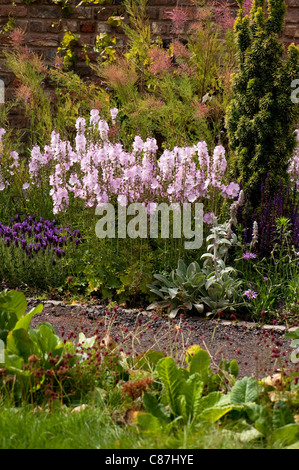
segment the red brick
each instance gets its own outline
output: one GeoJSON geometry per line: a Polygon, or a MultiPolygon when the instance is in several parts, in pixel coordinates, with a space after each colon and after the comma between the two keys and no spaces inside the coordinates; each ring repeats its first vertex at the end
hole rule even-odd
{"type": "Polygon", "coordinates": [[[168,34],[169,34],[170,29],[170,25],[169,25],[164,22],[152,22],[151,26],[152,32],[155,35],[159,35],[164,36],[168,34]]]}
{"type": "Polygon", "coordinates": [[[285,19],[286,23],[296,23],[298,28],[299,20],[299,8],[292,8],[288,9],[286,15],[285,19]]]}
{"type": "Polygon", "coordinates": [[[59,41],[57,35],[43,34],[31,34],[29,38],[27,40],[27,44],[30,48],[30,46],[37,47],[54,47],[59,45],[59,41]]]}
{"type": "MultiPolygon", "coordinates": [[[[61,21],[52,21],[46,20],[48,21],[43,22],[45,26],[45,32],[50,33],[59,33],[62,29],[62,25],[61,21]]],[[[69,29],[68,27],[67,29],[69,29]]]]}
{"type": "Polygon", "coordinates": [[[115,7],[106,7],[102,9],[100,9],[98,8],[95,12],[95,18],[102,21],[107,21],[108,18],[113,15],[115,11],[115,7]]]}
{"type": "Polygon", "coordinates": [[[30,32],[39,33],[44,31],[44,22],[40,21],[33,21],[31,22],[30,23],[30,32]]]}
{"type": "Polygon", "coordinates": [[[96,24],[94,23],[81,23],[80,26],[80,32],[85,33],[93,33],[95,32],[96,24]]]}
{"type": "Polygon", "coordinates": [[[6,6],[1,6],[0,12],[0,16],[3,17],[9,17],[9,15],[13,15],[15,17],[23,17],[27,15],[27,7],[23,5],[14,7],[10,5],[4,5],[6,6]]]}
{"type": "Polygon", "coordinates": [[[29,5],[28,10],[28,15],[33,18],[58,19],[61,15],[61,9],[57,4],[57,6],[52,4],[51,6],[39,5],[33,4],[35,5],[29,5]]]}

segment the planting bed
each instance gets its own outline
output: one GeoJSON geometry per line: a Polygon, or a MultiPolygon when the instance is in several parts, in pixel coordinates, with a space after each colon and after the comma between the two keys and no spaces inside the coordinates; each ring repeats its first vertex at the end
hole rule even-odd
{"type": "MultiPolygon", "coordinates": [[[[205,320],[201,318],[189,317],[181,317],[171,320],[166,316],[157,315],[145,311],[131,310],[120,308],[107,314],[105,306],[101,305],[66,305],[61,303],[49,301],[43,302],[44,306],[43,312],[34,316],[31,325],[34,329],[40,322],[49,322],[54,326],[56,333],[66,339],[72,339],[73,335],[77,336],[81,331],[88,337],[96,333],[106,337],[108,330],[111,338],[115,339],[120,348],[132,354],[144,352],[150,349],[160,350],[168,354],[172,353],[177,358],[181,357],[185,347],[195,343],[208,350],[212,358],[212,364],[216,367],[222,359],[237,359],[239,366],[239,378],[246,376],[264,377],[282,369],[290,369],[299,370],[290,358],[292,350],[290,345],[292,340],[283,337],[288,330],[282,326],[266,325],[262,326],[249,322],[238,322],[205,320]]],[[[28,308],[36,305],[39,301],[28,301],[28,308]]]]}

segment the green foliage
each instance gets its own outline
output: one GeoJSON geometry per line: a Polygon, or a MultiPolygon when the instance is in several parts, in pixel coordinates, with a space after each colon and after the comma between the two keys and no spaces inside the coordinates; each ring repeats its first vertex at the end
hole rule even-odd
{"type": "Polygon", "coordinates": [[[15,25],[15,18],[13,14],[9,14],[9,17],[7,22],[2,26],[1,25],[0,31],[0,35],[5,34],[6,34],[14,29],[15,25]]]}
{"type": "Polygon", "coordinates": [[[148,309],[158,306],[164,308],[168,306],[168,311],[170,318],[174,318],[180,310],[186,311],[195,308],[198,313],[202,313],[204,308],[200,301],[201,297],[200,288],[204,285],[205,277],[200,268],[197,262],[192,262],[187,268],[183,261],[179,260],[177,269],[172,271],[168,278],[160,274],[155,274],[154,277],[156,279],[155,283],[148,286],[151,292],[163,299],[162,301],[156,302],[150,305],[148,309]]]}
{"type": "MultiPolygon", "coordinates": [[[[189,348],[186,358],[188,366],[187,370],[177,366],[171,357],[164,358],[159,361],[155,370],[156,380],[162,383],[162,392],[154,394],[145,393],[143,397],[143,403],[146,413],[138,414],[136,423],[140,430],[152,435],[167,432],[177,432],[184,425],[193,430],[217,421],[223,433],[247,443],[258,440],[263,440],[271,446],[288,446],[297,445],[299,425],[294,422],[294,408],[284,400],[277,400],[272,403],[267,400],[267,393],[268,389],[264,382],[259,382],[253,377],[245,377],[237,382],[229,372],[225,377],[226,382],[230,378],[230,391],[212,390],[206,387],[207,382],[204,378],[204,371],[210,371],[210,360],[203,360],[205,351],[196,345],[189,348]],[[198,355],[202,355],[201,360],[198,355]]],[[[218,375],[213,374],[209,376],[210,383],[217,384],[218,375]]],[[[229,365],[237,373],[237,366],[234,362],[229,365]]]]}
{"type": "Polygon", "coordinates": [[[110,34],[104,33],[100,33],[96,38],[96,43],[94,49],[98,54],[99,52],[99,59],[98,57],[99,62],[108,63],[114,62],[116,59],[116,51],[115,46],[117,41],[116,38],[111,38],[110,34]]]}
{"type": "Polygon", "coordinates": [[[252,377],[245,377],[245,378],[235,383],[231,391],[230,397],[231,403],[238,404],[250,402],[255,402],[261,392],[261,388],[257,381],[252,377]]]}
{"type": "Polygon", "coordinates": [[[25,295],[22,292],[3,290],[0,295],[0,336],[5,345],[4,356],[5,361],[2,365],[9,369],[14,363],[13,369],[21,369],[20,365],[28,361],[29,356],[34,354],[40,359],[45,360],[52,354],[61,356],[64,347],[62,342],[56,334],[52,325],[45,323],[40,324],[36,330],[30,328],[32,317],[36,314],[41,313],[43,308],[42,303],[26,314],[27,304],[25,295]]]}
{"type": "MultiPolygon", "coordinates": [[[[168,146],[188,145],[203,139],[212,148],[223,127],[224,109],[230,98],[230,79],[235,63],[235,48],[230,30],[225,36],[224,41],[219,41],[219,36],[223,33],[216,28],[209,10],[209,19],[195,25],[182,37],[174,35],[172,43],[165,49],[162,39],[151,29],[147,8],[147,0],[130,1],[126,0],[123,5],[130,21],[120,24],[128,40],[126,52],[117,56],[117,61],[110,62],[110,54],[105,53],[108,38],[104,35],[100,36],[103,43],[100,48],[99,66],[92,66],[110,88],[112,97],[120,111],[121,126],[120,133],[122,141],[127,144],[132,137],[139,135],[143,138],[155,136],[162,150],[168,146]],[[101,56],[102,52],[106,58],[104,65],[101,56]]],[[[115,58],[113,50],[112,61],[115,58]]]]}
{"type": "Polygon", "coordinates": [[[33,309],[28,313],[26,314],[27,303],[26,298],[24,294],[18,291],[11,291],[5,290],[0,293],[0,339],[6,343],[7,339],[9,333],[15,330],[22,329],[28,332],[29,325],[31,321],[33,315],[42,311],[42,306],[39,306],[33,309]]]}
{"type": "Polygon", "coordinates": [[[299,48],[293,44],[289,46],[286,58],[284,56],[284,47],[277,37],[282,30],[285,11],[285,0],[273,0],[268,3],[268,15],[266,15],[264,2],[254,1],[252,9],[249,16],[244,16],[244,9],[240,8],[235,25],[235,32],[238,46],[239,64],[238,70],[234,77],[233,84],[234,97],[227,110],[226,121],[230,146],[234,153],[235,172],[239,177],[245,193],[254,207],[258,207],[261,199],[261,184],[270,173],[270,186],[273,194],[277,191],[280,180],[287,181],[288,177],[287,172],[288,163],[293,153],[295,145],[294,131],[299,108],[291,99],[291,83],[299,74],[299,48]]]}
{"type": "Polygon", "coordinates": [[[245,303],[241,300],[242,294],[240,289],[244,281],[235,278],[236,271],[234,268],[225,264],[229,248],[237,246],[239,242],[235,233],[231,229],[232,219],[227,222],[222,224],[215,222],[206,240],[207,244],[207,252],[200,257],[205,260],[202,268],[195,260],[187,267],[183,260],[179,260],[177,269],[172,271],[170,275],[166,276],[159,274],[154,274],[155,282],[148,286],[151,292],[162,299],[150,305],[149,309],[159,306],[163,308],[168,307],[168,313],[170,318],[174,318],[181,309],[185,312],[194,310],[201,314],[205,311],[208,316],[217,312],[227,310],[234,312],[237,306],[245,306],[245,303]]]}
{"type": "Polygon", "coordinates": [[[114,343],[106,336],[101,344],[97,335],[87,339],[81,331],[77,345],[70,341],[63,340],[56,334],[52,325],[46,322],[40,323],[36,329],[30,327],[32,317],[36,314],[41,313],[43,306],[39,305],[26,314],[27,303],[25,295],[18,291],[5,291],[0,294],[0,338],[4,345],[4,355],[1,359],[0,396],[8,397],[18,403],[23,400],[41,404],[58,397],[61,403],[77,399],[94,389],[94,387],[105,384],[111,386],[119,380],[128,380],[129,376],[118,355],[114,343]]]}
{"type": "Polygon", "coordinates": [[[163,358],[159,361],[155,369],[155,373],[157,380],[162,382],[165,393],[165,399],[161,403],[156,397],[149,394],[144,394],[143,402],[147,415],[139,415],[137,419],[137,423],[142,429],[147,430],[156,431],[164,425],[182,421],[185,424],[195,422],[201,419],[211,422],[216,422],[232,409],[225,397],[219,392],[214,391],[203,397],[204,390],[209,384],[216,383],[215,377],[210,370],[210,359],[207,352],[198,347],[196,351],[192,356],[188,356],[189,366],[188,370],[178,367],[172,357],[163,358]],[[164,403],[169,404],[170,414],[166,410],[164,403]]]}
{"type": "Polygon", "coordinates": [[[293,246],[291,241],[290,220],[284,217],[277,218],[273,225],[275,232],[275,243],[269,257],[259,257],[253,253],[250,254],[255,258],[243,260],[245,258],[237,256],[234,261],[236,269],[242,274],[244,285],[246,285],[257,294],[256,297],[247,301],[247,306],[253,319],[257,321],[265,321],[272,316],[276,318],[282,317],[287,323],[296,318],[298,294],[299,293],[298,274],[298,255],[295,246],[293,246]],[[283,309],[279,309],[279,304],[283,304],[283,309]]]}
{"type": "Polygon", "coordinates": [[[80,35],[79,34],[75,34],[69,31],[66,31],[61,42],[61,46],[57,48],[57,52],[62,54],[63,58],[63,65],[65,69],[67,69],[74,65],[74,64],[77,60],[77,57],[75,53],[73,48],[77,43],[79,39],[80,35]]]}

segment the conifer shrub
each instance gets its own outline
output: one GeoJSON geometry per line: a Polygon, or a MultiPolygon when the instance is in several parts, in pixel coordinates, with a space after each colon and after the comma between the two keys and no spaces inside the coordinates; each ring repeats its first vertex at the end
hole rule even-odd
{"type": "Polygon", "coordinates": [[[291,100],[292,89],[291,84],[293,80],[299,77],[299,47],[291,43],[286,52],[279,38],[283,28],[286,7],[284,0],[269,0],[266,5],[265,0],[254,0],[251,10],[248,15],[244,15],[243,1],[239,0],[240,7],[235,24],[235,30],[238,52],[238,70],[233,79],[233,89],[234,97],[229,106],[226,115],[226,123],[230,147],[232,151],[232,165],[234,176],[238,177],[244,191],[254,208],[258,208],[261,198],[261,184],[270,175],[269,184],[272,194],[276,193],[279,187],[280,181],[287,182],[288,178],[287,168],[296,144],[294,132],[299,112],[299,105],[291,100]]]}

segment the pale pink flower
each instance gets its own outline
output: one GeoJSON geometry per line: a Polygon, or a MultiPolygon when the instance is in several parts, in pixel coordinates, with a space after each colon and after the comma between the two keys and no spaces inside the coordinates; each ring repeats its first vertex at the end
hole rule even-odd
{"type": "Polygon", "coordinates": [[[118,110],[117,108],[114,108],[110,109],[110,114],[112,118],[113,123],[115,121],[119,111],[118,110]]]}
{"type": "Polygon", "coordinates": [[[215,214],[212,212],[204,214],[203,221],[205,224],[209,225],[213,225],[213,224],[215,220],[215,214]]]}

